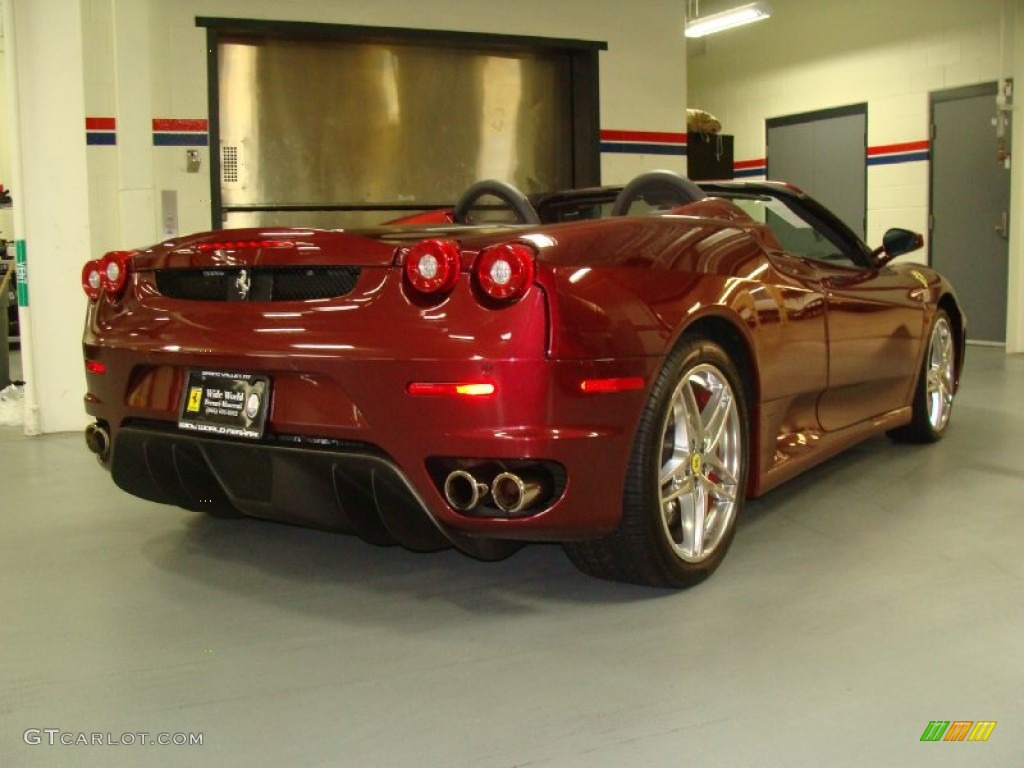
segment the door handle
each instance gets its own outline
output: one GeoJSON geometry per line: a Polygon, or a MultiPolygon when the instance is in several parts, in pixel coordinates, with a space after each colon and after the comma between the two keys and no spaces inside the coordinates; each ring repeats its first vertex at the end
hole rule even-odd
{"type": "Polygon", "coordinates": [[[1005,239],[1009,238],[1009,227],[1008,212],[1004,211],[1001,215],[1001,219],[1000,224],[996,225],[994,229],[999,235],[1005,239]]]}

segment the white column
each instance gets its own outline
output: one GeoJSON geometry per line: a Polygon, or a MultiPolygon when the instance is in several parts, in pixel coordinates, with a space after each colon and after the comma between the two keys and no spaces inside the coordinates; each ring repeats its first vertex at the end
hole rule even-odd
{"type": "Polygon", "coordinates": [[[80,0],[5,0],[5,38],[14,45],[8,47],[7,66],[14,66],[14,112],[7,117],[18,122],[12,134],[11,161],[20,168],[20,186],[12,190],[16,211],[15,237],[25,250],[27,306],[22,306],[23,365],[26,382],[26,433],[78,430],[88,422],[81,401],[86,387],[80,346],[86,300],[79,283],[82,264],[91,257],[82,64],[82,22],[80,0]]]}
{"type": "Polygon", "coordinates": [[[1013,69],[1015,90],[1012,131],[1011,198],[1007,322],[1007,353],[1024,353],[1024,9],[1015,8],[1012,39],[1014,48],[1013,69]]]}
{"type": "Polygon", "coordinates": [[[118,204],[121,248],[139,248],[148,246],[160,239],[154,182],[152,130],[152,98],[150,0],[112,0],[114,55],[118,142],[118,204]]]}

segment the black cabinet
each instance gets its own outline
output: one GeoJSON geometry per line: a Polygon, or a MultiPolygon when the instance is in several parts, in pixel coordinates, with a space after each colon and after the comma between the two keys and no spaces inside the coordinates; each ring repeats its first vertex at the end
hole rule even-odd
{"type": "Polygon", "coordinates": [[[728,180],[734,177],[733,167],[734,157],[733,143],[735,138],[731,135],[694,133],[688,133],[687,150],[688,177],[694,180],[728,180]]]}

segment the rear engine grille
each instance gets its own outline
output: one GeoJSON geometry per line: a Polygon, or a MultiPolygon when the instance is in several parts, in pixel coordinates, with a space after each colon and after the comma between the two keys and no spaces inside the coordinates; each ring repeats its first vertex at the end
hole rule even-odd
{"type": "Polygon", "coordinates": [[[175,299],[205,301],[296,301],[335,298],[347,295],[353,290],[361,272],[359,267],[285,267],[233,268],[157,270],[155,274],[156,285],[162,295],[175,299]]]}

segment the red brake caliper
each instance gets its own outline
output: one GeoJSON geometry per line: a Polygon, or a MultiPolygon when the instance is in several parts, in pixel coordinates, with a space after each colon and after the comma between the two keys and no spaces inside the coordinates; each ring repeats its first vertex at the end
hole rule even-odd
{"type": "MultiPolygon", "coordinates": [[[[700,411],[702,412],[711,398],[711,392],[703,387],[695,389],[694,394],[695,400],[700,411]]],[[[717,485],[720,479],[712,469],[707,475],[708,480],[717,485]]],[[[710,511],[711,499],[707,496],[706,501],[707,508],[706,512],[710,511]]]]}

